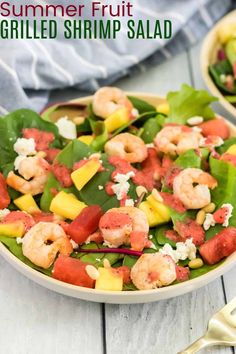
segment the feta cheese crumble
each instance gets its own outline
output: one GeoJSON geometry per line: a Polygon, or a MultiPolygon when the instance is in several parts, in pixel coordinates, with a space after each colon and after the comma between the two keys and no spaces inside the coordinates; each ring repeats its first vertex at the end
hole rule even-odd
{"type": "Polygon", "coordinates": [[[132,207],[134,206],[134,200],[132,199],[127,199],[125,202],[125,206],[132,207]]]}
{"type": "Polygon", "coordinates": [[[58,128],[59,132],[60,135],[65,138],[71,140],[76,139],[77,135],[76,127],[75,123],[69,120],[68,121],[68,117],[62,117],[55,123],[58,128]]]}
{"type": "Polygon", "coordinates": [[[35,155],[36,153],[35,146],[36,148],[35,141],[33,138],[28,139],[22,138],[18,138],[13,146],[14,151],[19,155],[24,156],[35,155]]]}
{"type": "Polygon", "coordinates": [[[171,245],[167,243],[159,250],[159,252],[165,255],[169,255],[175,262],[176,263],[180,260],[184,260],[188,259],[192,260],[196,258],[196,254],[197,250],[195,245],[192,243],[192,239],[188,239],[184,242],[177,242],[176,245],[176,249],[173,249],[171,245]]]}
{"type": "Polygon", "coordinates": [[[131,114],[134,118],[138,116],[139,115],[139,111],[135,108],[134,107],[131,111],[131,114]]]}
{"type": "Polygon", "coordinates": [[[100,191],[104,189],[105,188],[101,185],[98,185],[98,190],[100,190],[100,191]]]}
{"type": "Polygon", "coordinates": [[[215,226],[216,223],[214,218],[213,215],[214,214],[207,213],[205,217],[205,219],[203,225],[204,230],[207,231],[211,226],[215,226]]]}
{"type": "Polygon", "coordinates": [[[21,237],[17,237],[16,240],[17,244],[23,244],[23,239],[21,237]]]}
{"type": "Polygon", "coordinates": [[[1,220],[7,215],[10,213],[10,210],[6,208],[2,209],[0,211],[0,220],[1,220]]]}
{"type": "Polygon", "coordinates": [[[154,148],[156,146],[152,143],[147,143],[149,144],[145,144],[147,148],[154,148]]]}
{"type": "Polygon", "coordinates": [[[78,248],[78,245],[74,240],[70,239],[70,242],[73,248],[74,249],[78,248]]]}
{"type": "Polygon", "coordinates": [[[222,225],[222,226],[227,227],[228,227],[229,223],[229,219],[230,219],[232,215],[233,207],[230,203],[226,203],[228,204],[224,204],[220,207],[222,208],[226,207],[228,210],[228,212],[226,216],[223,224],[222,225]]]}
{"type": "Polygon", "coordinates": [[[117,198],[119,200],[123,199],[124,196],[128,193],[130,186],[130,185],[128,182],[129,179],[135,175],[133,171],[131,171],[125,174],[117,173],[118,174],[114,177],[114,181],[117,183],[111,187],[117,198]]]}

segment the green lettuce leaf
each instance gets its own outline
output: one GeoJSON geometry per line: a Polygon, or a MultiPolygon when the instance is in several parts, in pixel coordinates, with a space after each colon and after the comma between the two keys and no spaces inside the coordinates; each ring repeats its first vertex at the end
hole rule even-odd
{"type": "Polygon", "coordinates": [[[133,96],[128,96],[129,99],[132,103],[135,109],[136,108],[139,112],[139,114],[143,114],[144,113],[156,111],[156,107],[152,105],[145,101],[133,96]]]}
{"type": "Polygon", "coordinates": [[[17,139],[22,136],[22,130],[25,128],[36,128],[40,130],[51,132],[55,135],[55,139],[51,146],[57,148],[62,148],[62,141],[59,135],[58,129],[54,123],[48,122],[44,120],[36,113],[30,110],[26,109],[21,109],[10,113],[0,119],[0,164],[2,171],[8,171],[13,169],[13,163],[17,155],[14,150],[13,146],[17,139]]]}
{"type": "Polygon", "coordinates": [[[186,84],[183,84],[180,91],[175,92],[171,92],[167,95],[167,99],[170,107],[170,112],[166,122],[173,123],[182,124],[186,124],[188,119],[194,116],[202,116],[206,120],[213,118],[215,114],[213,110],[209,106],[209,104],[217,100],[217,98],[210,95],[207,91],[203,90],[196,90],[186,84]]]}
{"type": "Polygon", "coordinates": [[[176,165],[185,169],[186,168],[201,168],[201,159],[199,155],[193,150],[188,150],[182,154],[181,153],[175,161],[175,165],[176,165]]]}

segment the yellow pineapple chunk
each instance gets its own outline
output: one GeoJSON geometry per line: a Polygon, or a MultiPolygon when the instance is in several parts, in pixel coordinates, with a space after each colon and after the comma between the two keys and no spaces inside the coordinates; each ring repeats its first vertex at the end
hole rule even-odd
{"type": "Polygon", "coordinates": [[[230,146],[226,152],[227,153],[232,155],[236,155],[236,144],[234,144],[230,146]]]}
{"type": "Polygon", "coordinates": [[[162,113],[163,114],[168,115],[170,110],[169,104],[166,102],[167,103],[162,103],[157,106],[157,108],[156,108],[158,113],[162,113]]]}
{"type": "Polygon", "coordinates": [[[40,210],[31,194],[26,194],[14,200],[14,204],[21,210],[26,212],[30,214],[34,214],[35,213],[40,212],[40,210]]]}
{"type": "Polygon", "coordinates": [[[119,128],[125,124],[129,122],[129,114],[126,108],[124,107],[122,107],[114,112],[114,113],[107,117],[104,123],[106,127],[108,132],[112,132],[119,128]]]}
{"type": "Polygon", "coordinates": [[[4,223],[0,224],[0,235],[3,236],[13,237],[14,238],[21,237],[24,235],[25,231],[25,227],[23,222],[19,221],[20,222],[8,223],[4,223]]]}
{"type": "Polygon", "coordinates": [[[99,276],[95,284],[95,289],[113,291],[122,291],[123,285],[123,277],[120,275],[116,274],[109,268],[98,268],[99,276]]]}
{"type": "Polygon", "coordinates": [[[74,220],[87,205],[84,203],[78,200],[73,194],[69,194],[63,191],[60,191],[52,200],[50,206],[50,211],[58,215],[68,219],[74,220]]]}
{"type": "Polygon", "coordinates": [[[90,160],[89,160],[82,166],[73,172],[72,171],[71,177],[76,187],[79,191],[87,184],[98,171],[101,165],[99,161],[96,159],[92,159],[90,160]]]}
{"type": "Polygon", "coordinates": [[[236,22],[234,21],[233,21],[226,24],[222,24],[218,29],[218,36],[221,43],[224,44],[229,41],[229,40],[235,36],[236,32],[236,22]]]}
{"type": "Polygon", "coordinates": [[[150,227],[153,227],[160,224],[164,223],[165,221],[160,214],[156,212],[156,211],[153,207],[148,201],[143,201],[145,202],[140,203],[139,208],[140,209],[146,214],[148,221],[150,227]]]}
{"type": "Polygon", "coordinates": [[[92,135],[83,135],[79,137],[78,140],[86,144],[86,145],[90,145],[92,142],[94,138],[92,135]]]}
{"type": "Polygon", "coordinates": [[[170,219],[170,213],[169,209],[166,205],[161,202],[157,201],[152,195],[149,195],[147,198],[148,203],[152,206],[155,211],[162,217],[163,221],[164,221],[168,222],[170,219]]]}

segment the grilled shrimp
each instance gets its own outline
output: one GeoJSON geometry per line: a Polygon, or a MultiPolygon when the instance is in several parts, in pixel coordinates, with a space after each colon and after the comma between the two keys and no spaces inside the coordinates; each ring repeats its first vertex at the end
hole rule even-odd
{"type": "Polygon", "coordinates": [[[133,106],[131,102],[127,97],[123,91],[118,88],[114,87],[103,87],[98,90],[95,94],[93,100],[93,110],[96,115],[101,117],[105,119],[106,118],[113,113],[118,109],[125,106],[129,113],[131,113],[133,106]]]}
{"type": "Polygon", "coordinates": [[[217,185],[217,180],[208,173],[196,168],[188,168],[181,171],[174,179],[173,186],[173,190],[174,194],[179,198],[187,209],[199,209],[204,207],[211,202],[211,197],[209,189],[214,189],[217,185]]]}
{"type": "Polygon", "coordinates": [[[119,208],[113,208],[107,211],[101,218],[99,223],[99,227],[105,242],[109,247],[118,247],[124,244],[136,244],[135,247],[136,250],[143,249],[147,241],[149,226],[146,215],[140,209],[133,207],[121,207],[119,208]],[[138,246],[136,243],[138,242],[138,246]]]}
{"type": "Polygon", "coordinates": [[[40,157],[36,156],[32,157],[27,157],[22,160],[19,165],[18,170],[19,174],[23,177],[17,176],[12,170],[8,175],[6,181],[9,186],[23,194],[29,194],[36,195],[42,193],[45,185],[47,181],[50,170],[50,166],[47,161],[40,157]]]}
{"type": "Polygon", "coordinates": [[[176,268],[175,264],[173,260],[170,256],[159,253],[153,253],[151,254],[143,254],[134,265],[131,270],[131,278],[134,284],[138,289],[143,290],[155,289],[160,287],[169,285],[176,280],[176,268]]]}
{"type": "Polygon", "coordinates": [[[180,154],[190,149],[197,149],[199,146],[201,138],[202,140],[202,135],[198,132],[194,131],[193,129],[181,126],[166,126],[155,136],[154,142],[158,150],[164,153],[169,154],[175,155],[176,154],[180,154]]]}
{"type": "Polygon", "coordinates": [[[49,268],[54,261],[56,257],[57,253],[65,255],[69,255],[73,252],[73,248],[67,236],[62,228],[58,225],[51,222],[40,222],[34,226],[27,232],[22,240],[22,249],[24,256],[28,258],[30,261],[36,265],[46,269],[49,268]]]}
{"type": "Polygon", "coordinates": [[[147,148],[143,140],[140,138],[129,133],[121,133],[123,134],[119,134],[110,140],[105,144],[105,152],[110,156],[118,156],[131,163],[135,163],[144,161],[147,158],[148,154],[147,148]]]}

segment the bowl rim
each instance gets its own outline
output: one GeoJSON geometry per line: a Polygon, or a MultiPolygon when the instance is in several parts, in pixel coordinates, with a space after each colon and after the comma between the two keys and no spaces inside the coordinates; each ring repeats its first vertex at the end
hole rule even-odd
{"type": "Polygon", "coordinates": [[[217,34],[218,28],[223,24],[229,22],[234,18],[236,18],[236,10],[233,10],[226,15],[217,22],[214,26],[208,33],[205,38],[202,44],[200,54],[200,64],[202,76],[205,83],[211,93],[216,96],[223,107],[232,115],[236,118],[236,108],[224,98],[224,96],[215,84],[210,75],[208,69],[210,63],[209,60],[209,56],[213,49],[217,34]]]}
{"type": "MultiPolygon", "coordinates": [[[[37,283],[47,288],[62,294],[85,300],[96,302],[100,302],[120,304],[125,303],[140,303],[156,301],[173,297],[178,296],[199,288],[207,284],[222,275],[236,264],[236,252],[227,257],[222,263],[214,269],[196,278],[180,283],[156,289],[147,290],[121,291],[110,291],[94,289],[91,289],[66,283],[53,278],[32,268],[19,259],[0,241],[0,255],[22,274],[37,283]]],[[[137,92],[126,92],[127,95],[134,96],[142,99],[157,100],[163,103],[167,101],[164,96],[153,94],[137,92]]],[[[89,103],[93,97],[92,95],[68,101],[68,102],[89,103]]],[[[227,124],[232,132],[236,133],[236,126],[226,120],[227,124]]]]}

